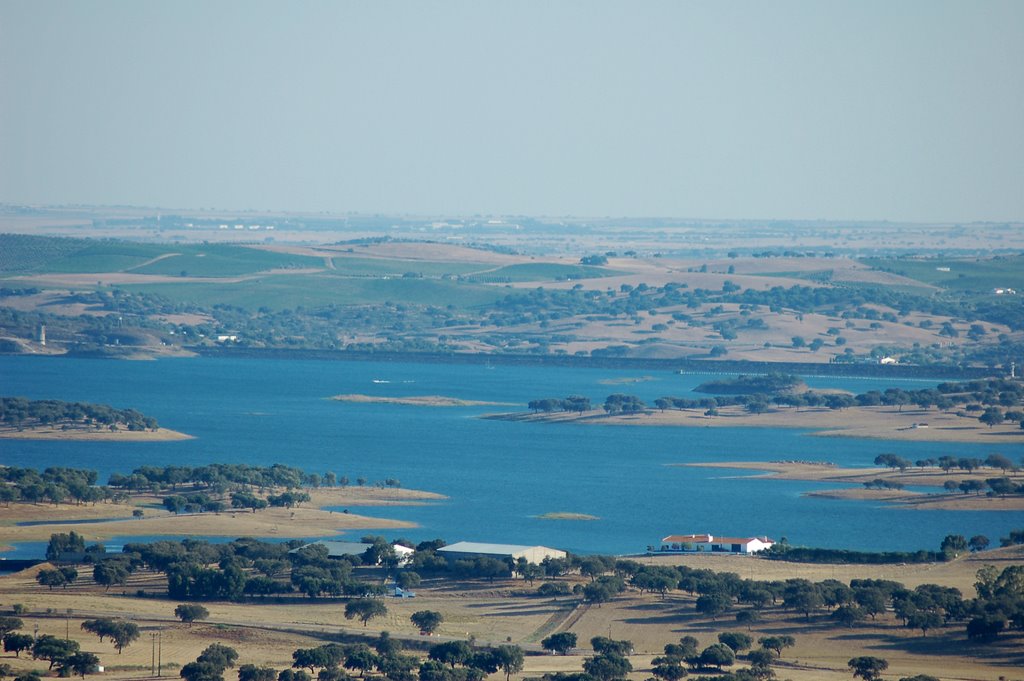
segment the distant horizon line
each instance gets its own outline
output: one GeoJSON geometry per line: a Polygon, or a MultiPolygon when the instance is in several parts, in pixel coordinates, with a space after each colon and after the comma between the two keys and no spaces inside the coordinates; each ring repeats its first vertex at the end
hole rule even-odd
{"type": "Polygon", "coordinates": [[[613,215],[557,214],[512,212],[506,213],[457,213],[422,211],[394,211],[283,209],[162,206],[141,204],[69,203],[39,203],[0,201],[0,219],[8,209],[51,210],[79,209],[84,210],[122,210],[169,211],[204,214],[236,214],[276,216],[388,217],[420,218],[497,219],[517,218],[555,220],[594,221],[632,220],[651,220],[702,223],[750,223],[754,222],[773,223],[783,222],[798,223],[836,223],[938,226],[1007,224],[1024,226],[1024,218],[955,220],[897,220],[886,218],[861,218],[727,217],[691,217],[671,215],[613,215]]]}

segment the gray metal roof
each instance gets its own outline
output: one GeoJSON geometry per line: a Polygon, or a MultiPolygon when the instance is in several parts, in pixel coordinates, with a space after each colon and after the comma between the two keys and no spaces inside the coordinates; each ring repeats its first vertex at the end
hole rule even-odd
{"type": "Polygon", "coordinates": [[[306,547],[314,545],[323,545],[327,547],[329,556],[350,555],[362,555],[372,545],[365,543],[322,540],[305,545],[297,549],[291,550],[294,552],[306,547]]]}
{"type": "Polygon", "coordinates": [[[543,546],[514,545],[505,544],[470,542],[462,541],[438,549],[438,552],[450,552],[483,554],[506,555],[518,553],[535,549],[541,549],[549,551],[555,551],[543,546]]]}

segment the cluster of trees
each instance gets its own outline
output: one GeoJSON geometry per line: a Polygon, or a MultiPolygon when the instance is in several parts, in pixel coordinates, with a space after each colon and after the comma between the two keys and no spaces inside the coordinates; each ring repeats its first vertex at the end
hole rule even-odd
{"type": "Polygon", "coordinates": [[[140,632],[138,625],[134,623],[119,619],[105,618],[85,620],[81,625],[82,630],[98,635],[101,643],[108,636],[120,655],[123,648],[128,646],[139,638],[140,632]]]}
{"type": "MultiPolygon", "coordinates": [[[[317,487],[323,484],[333,486],[339,483],[337,476],[331,472],[324,475],[308,474],[297,468],[280,464],[268,466],[255,466],[244,464],[218,464],[197,467],[175,466],[145,466],[134,469],[130,475],[112,474],[108,481],[108,486],[135,491],[153,491],[176,490],[179,486],[190,485],[195,487],[223,491],[233,487],[264,490],[277,488],[294,489],[304,486],[317,487]]],[[[349,484],[346,477],[342,484],[349,484]]]]}
{"type": "Polygon", "coordinates": [[[644,402],[634,395],[612,394],[607,397],[603,405],[604,411],[609,414],[630,413],[635,413],[644,411],[646,407],[644,402]]]}
{"type": "Polygon", "coordinates": [[[791,545],[784,541],[780,541],[758,554],[761,558],[806,563],[871,564],[921,563],[941,561],[945,559],[945,553],[923,550],[908,552],[874,552],[812,547],[801,547],[791,545]]]}
{"type": "MultiPolygon", "coordinates": [[[[349,672],[364,676],[367,672],[377,671],[392,681],[480,681],[488,675],[500,671],[506,673],[506,679],[523,669],[524,653],[519,646],[507,644],[494,647],[475,647],[466,641],[458,640],[431,645],[425,659],[404,653],[400,642],[390,637],[387,632],[382,632],[371,646],[363,643],[349,644],[332,643],[294,651],[292,668],[280,672],[267,668],[257,678],[239,670],[239,681],[311,681],[314,674],[319,681],[342,681],[350,678],[349,672]]],[[[215,681],[215,679],[197,679],[186,676],[184,668],[181,675],[188,681],[215,681]]]]}
{"type": "Polygon", "coordinates": [[[658,409],[703,410],[706,415],[716,415],[718,407],[742,406],[750,413],[762,413],[774,406],[783,407],[824,407],[834,410],[839,410],[856,406],[856,399],[849,395],[837,393],[822,394],[810,391],[803,393],[782,393],[773,395],[758,393],[693,399],[667,396],[655,399],[655,405],[658,409]]]}
{"type": "MultiPolygon", "coordinates": [[[[577,395],[573,395],[563,399],[555,398],[548,398],[528,401],[528,406],[534,413],[541,412],[549,413],[557,411],[582,413],[592,408],[591,402],[589,398],[577,395]]],[[[620,394],[612,394],[607,397],[601,406],[607,414],[631,413],[643,412],[646,408],[645,403],[636,396],[620,394]]]]}
{"type": "Polygon", "coordinates": [[[549,413],[557,411],[582,413],[591,409],[591,402],[589,398],[577,395],[571,395],[563,399],[555,398],[548,398],[528,401],[528,408],[535,413],[539,411],[549,413]]]}
{"type": "MultiPolygon", "coordinates": [[[[310,501],[310,495],[305,492],[292,490],[283,492],[277,495],[269,494],[264,498],[252,493],[243,491],[230,493],[230,507],[234,509],[250,509],[254,512],[270,507],[279,507],[292,508],[301,503],[310,501]]],[[[183,513],[215,512],[219,513],[229,506],[223,501],[203,493],[194,493],[185,495],[171,495],[163,498],[163,506],[174,514],[183,513]]]]}
{"type": "Polygon", "coordinates": [[[777,372],[772,372],[762,375],[741,375],[735,378],[713,380],[702,383],[694,388],[695,392],[719,394],[770,394],[793,390],[802,385],[803,381],[798,376],[777,372]]]}
{"type": "MultiPolygon", "coordinates": [[[[966,604],[964,617],[969,618],[966,627],[968,638],[984,641],[994,640],[1005,628],[1024,629],[1024,566],[1009,566],[1000,571],[995,566],[987,565],[977,572],[975,587],[978,596],[966,604]]],[[[1019,531],[1023,536],[1024,531],[1019,531]]]]}
{"type": "Polygon", "coordinates": [[[71,501],[77,504],[94,503],[101,501],[123,501],[127,496],[108,487],[100,487],[96,485],[98,475],[95,471],[57,467],[50,467],[41,472],[34,469],[15,467],[0,467],[0,501],[8,505],[16,500],[31,503],[47,502],[55,504],[71,501]]]}
{"type": "MultiPolygon", "coordinates": [[[[188,681],[224,681],[223,674],[229,668],[233,668],[238,659],[238,652],[231,647],[215,642],[202,651],[195,661],[183,665],[180,671],[180,677],[188,681]]],[[[242,668],[239,669],[239,681],[274,681],[274,676],[252,665],[245,665],[244,678],[242,668]]]]}
{"type": "MultiPolygon", "coordinates": [[[[306,473],[296,468],[280,464],[264,467],[241,464],[212,464],[200,467],[167,466],[163,467],[146,466],[135,469],[130,475],[112,473],[106,486],[98,486],[98,473],[93,470],[51,467],[41,472],[31,468],[7,467],[0,468],[0,502],[9,505],[13,501],[59,503],[70,501],[79,504],[102,501],[127,502],[129,492],[148,491],[158,493],[174,492],[182,487],[191,487],[193,492],[167,496],[163,501],[165,507],[172,512],[222,511],[227,507],[225,501],[216,497],[231,493],[231,507],[236,508],[264,508],[268,505],[290,507],[309,500],[309,494],[297,490],[301,487],[348,486],[349,478],[328,472],[323,475],[306,473]],[[279,494],[268,494],[265,499],[256,496],[253,491],[263,492],[282,488],[286,491],[279,494]]],[[[389,479],[379,484],[383,486],[399,486],[398,480],[389,479]]],[[[367,482],[363,477],[355,481],[361,486],[367,482]]]]}
{"type": "MultiPolygon", "coordinates": [[[[348,477],[329,471],[322,474],[305,472],[300,469],[282,464],[274,464],[270,466],[255,466],[244,464],[226,464],[218,463],[197,467],[175,466],[145,466],[134,469],[129,475],[113,473],[107,482],[110,487],[134,492],[148,491],[158,493],[170,491],[174,492],[184,486],[213,493],[238,495],[240,502],[232,504],[234,508],[251,508],[245,501],[253,499],[253,492],[265,493],[271,490],[284,489],[283,494],[266,496],[267,504],[288,507],[308,500],[308,495],[294,491],[301,488],[346,487],[352,482],[348,477]]],[[[398,479],[389,478],[373,484],[382,487],[400,487],[398,479]]],[[[361,487],[370,481],[359,476],[354,482],[361,487]]]]}
{"type": "Polygon", "coordinates": [[[58,587],[66,588],[73,583],[78,577],[78,573],[77,569],[71,566],[64,566],[54,569],[40,569],[35,578],[40,585],[47,586],[51,591],[54,587],[58,587]]]}
{"type": "Polygon", "coordinates": [[[824,407],[835,410],[852,407],[893,406],[901,410],[904,406],[911,405],[921,408],[937,407],[946,411],[962,405],[967,412],[981,412],[978,418],[987,425],[997,425],[1006,421],[1023,421],[1024,410],[1013,408],[1024,405],[1024,383],[1002,379],[993,379],[963,383],[944,383],[935,388],[908,391],[897,388],[890,388],[883,391],[874,390],[852,396],[838,393],[823,394],[810,391],[801,393],[775,392],[774,386],[785,386],[792,376],[771,374],[757,377],[740,377],[749,380],[739,381],[712,382],[716,388],[703,391],[732,393],[747,385],[760,385],[756,379],[763,379],[771,390],[762,390],[698,399],[667,396],[656,399],[655,406],[659,409],[695,409],[712,410],[727,406],[745,406],[749,411],[760,412],[772,406],[785,407],[824,407]]]}
{"type": "Polygon", "coordinates": [[[108,405],[50,400],[31,400],[20,397],[0,397],[0,422],[7,426],[19,429],[41,426],[59,426],[67,429],[75,427],[93,427],[97,429],[106,428],[116,430],[122,427],[132,431],[151,430],[158,427],[157,421],[133,409],[117,409],[108,405]]]}
{"type": "MultiPolygon", "coordinates": [[[[217,599],[239,601],[246,599],[298,593],[310,598],[333,597],[359,598],[381,596],[385,590],[380,584],[361,581],[354,576],[353,567],[363,562],[393,568],[399,562],[393,546],[378,537],[368,537],[367,550],[362,556],[346,556],[338,560],[329,558],[327,548],[318,544],[306,546],[299,540],[278,544],[243,538],[222,545],[189,539],[179,542],[127,543],[120,555],[104,555],[98,559],[93,570],[94,581],[107,587],[125,584],[132,573],[143,567],[166,575],[168,597],[180,600],[202,600],[217,599]]],[[[402,581],[407,584],[411,578],[406,576],[402,581]]]]}
{"type": "MultiPolygon", "coordinates": [[[[964,599],[960,590],[928,583],[910,590],[896,581],[873,579],[852,580],[849,585],[834,579],[812,582],[806,579],[766,580],[743,579],[735,573],[721,573],[682,566],[648,566],[632,561],[599,556],[576,558],[576,570],[592,579],[591,585],[619,583],[619,592],[627,586],[664,595],[672,590],[682,590],[695,597],[695,611],[714,620],[734,612],[737,623],[749,625],[761,619],[764,610],[776,607],[798,613],[808,620],[814,615],[827,615],[833,626],[853,626],[869,618],[873,620],[880,614],[891,610],[906,628],[921,630],[923,636],[933,629],[958,622],[965,623],[969,637],[983,639],[990,638],[1007,626],[1024,628],[1024,567],[1012,566],[1000,572],[989,566],[978,572],[977,599],[964,599]]],[[[943,543],[943,553],[968,548],[969,542],[952,534],[943,543]]],[[[563,652],[574,646],[575,640],[553,638],[543,644],[546,649],[563,652]]],[[[603,601],[597,591],[587,593],[584,588],[579,591],[586,600],[603,601]]],[[[555,572],[554,566],[543,566],[546,572],[555,572]]],[[[1016,537],[1024,543],[1024,530],[1016,537]]],[[[548,595],[543,592],[545,584],[538,591],[539,595],[548,595]]]]}
{"type": "MultiPolygon", "coordinates": [[[[65,677],[74,674],[84,676],[98,671],[99,658],[94,654],[81,651],[79,642],[44,634],[37,636],[30,634],[17,632],[24,627],[23,621],[16,617],[0,617],[0,631],[5,652],[13,652],[17,658],[23,651],[29,651],[34,659],[40,659],[49,662],[49,670],[56,670],[59,676],[65,677]]],[[[114,642],[119,651],[123,646],[127,646],[139,636],[136,628],[135,637],[131,638],[124,632],[119,632],[122,636],[114,642]]],[[[38,676],[30,675],[38,680],[38,676]]]]}

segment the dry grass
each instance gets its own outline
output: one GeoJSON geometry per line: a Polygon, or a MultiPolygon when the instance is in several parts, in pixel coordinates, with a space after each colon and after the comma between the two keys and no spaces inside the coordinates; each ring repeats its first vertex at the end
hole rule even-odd
{"type": "Polygon", "coordinates": [[[0,542],[44,541],[53,533],[76,531],[89,542],[105,540],[113,536],[175,535],[188,536],[316,537],[337,534],[353,530],[413,527],[412,523],[349,513],[322,510],[326,507],[388,506],[421,503],[445,498],[434,493],[396,488],[356,487],[311,489],[311,505],[292,508],[270,508],[254,513],[246,511],[175,515],[152,505],[161,503],[158,498],[144,496],[134,497],[131,505],[99,504],[91,506],[26,504],[13,504],[7,508],[0,508],[0,542]],[[67,524],[67,520],[92,519],[111,518],[107,523],[67,524]],[[14,523],[25,521],[48,520],[47,524],[19,526],[14,523]],[[146,517],[132,518],[132,510],[142,507],[146,517]]]}
{"type": "Polygon", "coordinates": [[[152,430],[131,431],[123,428],[115,431],[82,427],[65,430],[47,426],[20,428],[0,427],[0,439],[60,440],[125,442],[132,441],[171,441],[192,439],[192,436],[166,428],[159,428],[152,430]]]}
{"type": "MultiPolygon", "coordinates": [[[[414,600],[387,599],[388,615],[364,627],[344,619],[340,602],[312,602],[299,598],[277,603],[207,603],[211,619],[189,628],[173,619],[174,601],[128,596],[140,589],[157,593],[165,587],[161,577],[148,573],[134,575],[125,589],[107,594],[88,583],[51,591],[34,583],[33,571],[0,577],[0,603],[22,603],[30,612],[23,617],[26,630],[63,637],[67,632],[114,670],[107,675],[116,678],[147,675],[152,656],[152,632],[161,631],[162,662],[180,665],[193,660],[209,643],[220,642],[238,649],[241,662],[282,668],[290,667],[292,650],[321,644],[344,634],[375,637],[380,631],[424,643],[407,617],[416,610],[437,610],[446,617],[436,640],[473,637],[480,643],[496,644],[510,640],[536,652],[539,639],[561,629],[576,632],[582,645],[596,635],[630,639],[635,645],[633,681],[650,677],[650,660],[667,644],[687,635],[695,636],[703,647],[717,641],[717,633],[738,628],[728,615],[713,621],[695,614],[693,597],[677,592],[664,599],[654,595],[629,592],[602,606],[576,606],[572,599],[552,600],[524,596],[530,589],[519,581],[487,583],[427,582],[414,600]],[[129,616],[141,626],[144,636],[121,654],[80,629],[81,620],[101,616],[129,616]],[[144,671],[116,670],[125,666],[143,667],[144,671]]],[[[833,628],[822,613],[806,621],[801,615],[774,611],[749,631],[752,636],[791,634],[798,644],[786,651],[778,667],[780,679],[850,679],[845,662],[855,655],[876,655],[890,661],[889,680],[924,672],[946,679],[993,679],[1012,675],[1021,661],[1020,635],[1007,636],[994,646],[967,643],[961,624],[921,637],[919,632],[902,629],[890,614],[851,629],[833,628]]],[[[806,578],[811,579],[872,577],[898,580],[912,587],[925,582],[957,587],[970,597],[975,570],[989,562],[1001,567],[1024,563],[1024,547],[1014,547],[937,565],[843,566],[790,564],[747,557],[699,555],[637,558],[640,562],[689,565],[764,579],[806,578]]],[[[522,676],[535,676],[547,672],[581,670],[582,654],[566,656],[529,655],[522,676]]],[[[38,662],[5,658],[18,670],[40,667],[38,662]]],[[[176,668],[164,672],[176,677],[176,668]]]]}

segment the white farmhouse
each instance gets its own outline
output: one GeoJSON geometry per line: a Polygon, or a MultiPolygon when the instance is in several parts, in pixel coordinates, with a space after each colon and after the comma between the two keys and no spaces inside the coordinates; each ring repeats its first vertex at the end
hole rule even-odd
{"type": "Polygon", "coordinates": [[[709,534],[690,534],[688,535],[669,535],[661,540],[661,551],[698,551],[743,554],[753,554],[770,548],[775,542],[767,537],[735,537],[717,536],[709,534]]]}

